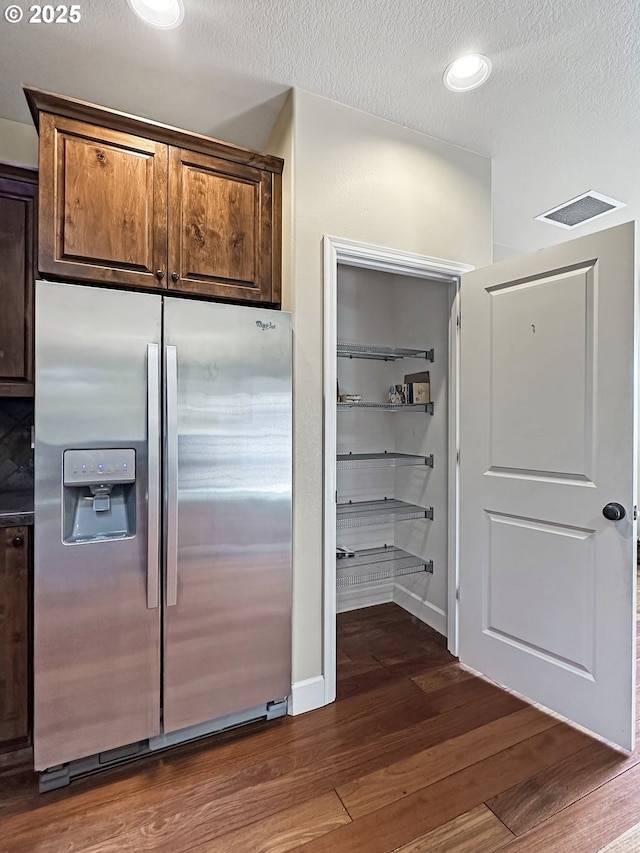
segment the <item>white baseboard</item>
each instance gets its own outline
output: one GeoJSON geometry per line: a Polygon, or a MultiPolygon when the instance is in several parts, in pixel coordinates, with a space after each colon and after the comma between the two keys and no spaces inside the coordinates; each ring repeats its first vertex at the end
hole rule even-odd
{"type": "Polygon", "coordinates": [[[357,584],[353,586],[340,588],[337,592],[336,603],[336,609],[338,613],[350,611],[393,601],[393,580],[383,580],[381,581],[373,581],[369,583],[357,584]]]}
{"type": "Polygon", "coordinates": [[[393,591],[393,601],[439,633],[446,637],[447,635],[447,617],[445,611],[431,603],[423,600],[413,592],[401,586],[396,582],[393,591]]]}
{"type": "Polygon", "coordinates": [[[297,682],[292,685],[290,700],[288,704],[288,715],[298,715],[325,706],[325,690],[324,677],[322,675],[297,682]]]}

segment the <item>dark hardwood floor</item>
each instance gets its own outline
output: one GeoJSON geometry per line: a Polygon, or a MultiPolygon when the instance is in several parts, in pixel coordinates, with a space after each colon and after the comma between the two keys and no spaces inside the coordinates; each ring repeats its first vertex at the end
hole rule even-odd
{"type": "Polygon", "coordinates": [[[445,649],[444,639],[392,603],[338,616],[338,701],[327,708],[190,745],[75,783],[61,791],[39,796],[35,776],[26,768],[0,769],[0,851],[8,853],[138,853],[151,850],[172,853],[282,853],[286,851],[346,853],[487,853],[493,851],[549,853],[640,852],[640,749],[630,756],[621,754],[461,668],[445,649]]]}

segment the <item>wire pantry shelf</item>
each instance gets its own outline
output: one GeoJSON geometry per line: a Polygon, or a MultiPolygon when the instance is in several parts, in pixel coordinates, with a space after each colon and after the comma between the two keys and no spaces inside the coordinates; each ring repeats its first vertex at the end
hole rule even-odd
{"type": "Polygon", "coordinates": [[[392,452],[385,452],[378,453],[357,453],[337,454],[337,470],[377,467],[391,467],[424,466],[434,468],[434,458],[432,454],[426,456],[392,452]]]}
{"type": "Polygon", "coordinates": [[[337,402],[338,411],[353,408],[359,408],[385,410],[393,412],[401,410],[405,410],[424,411],[429,414],[434,415],[434,402],[418,404],[399,404],[389,403],[367,402],[337,402]]]}
{"type": "Polygon", "coordinates": [[[433,507],[426,508],[395,499],[386,498],[376,501],[352,502],[337,504],[337,528],[341,529],[389,523],[408,520],[425,518],[433,520],[433,507]]]}
{"type": "Polygon", "coordinates": [[[338,357],[358,358],[391,361],[395,361],[404,358],[419,358],[434,362],[434,349],[415,349],[369,345],[346,342],[338,342],[337,347],[337,353],[338,357]]]}
{"type": "Polygon", "coordinates": [[[433,574],[433,561],[422,559],[394,546],[385,546],[377,548],[367,549],[355,552],[354,557],[343,557],[336,560],[337,576],[337,589],[374,581],[387,580],[408,575],[423,573],[433,574]]]}

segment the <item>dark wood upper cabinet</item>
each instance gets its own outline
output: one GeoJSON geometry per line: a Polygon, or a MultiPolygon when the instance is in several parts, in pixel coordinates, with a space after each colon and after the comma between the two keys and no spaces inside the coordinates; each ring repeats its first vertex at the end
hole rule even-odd
{"type": "Polygon", "coordinates": [[[35,170],[21,168],[0,164],[0,396],[33,396],[33,304],[35,248],[36,242],[37,174],[35,170]]]}
{"type": "Polygon", "coordinates": [[[173,292],[234,301],[279,305],[281,297],[281,159],[80,101],[26,88],[26,94],[40,134],[39,270],[44,276],[137,288],[168,288],[173,292]]]}
{"type": "Polygon", "coordinates": [[[169,288],[231,299],[272,302],[272,174],[263,170],[176,148],[170,150],[169,181],[169,267],[170,271],[169,288]]]}
{"type": "Polygon", "coordinates": [[[166,271],[167,147],[150,140],[50,114],[42,114],[40,121],[40,210],[39,271],[45,276],[101,282],[113,285],[155,288],[160,283],[156,273],[166,271]]]}

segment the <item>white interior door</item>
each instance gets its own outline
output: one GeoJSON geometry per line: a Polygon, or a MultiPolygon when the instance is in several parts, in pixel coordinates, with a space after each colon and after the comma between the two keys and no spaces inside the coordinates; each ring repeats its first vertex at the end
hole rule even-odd
{"type": "Polygon", "coordinates": [[[634,314],[635,310],[634,223],[629,223],[462,276],[461,294],[460,567],[460,661],[627,749],[633,749],[635,706],[635,574],[636,526],[634,519],[636,460],[634,314]],[[605,519],[602,509],[611,502],[624,506],[625,518],[617,521],[605,519]]]}

